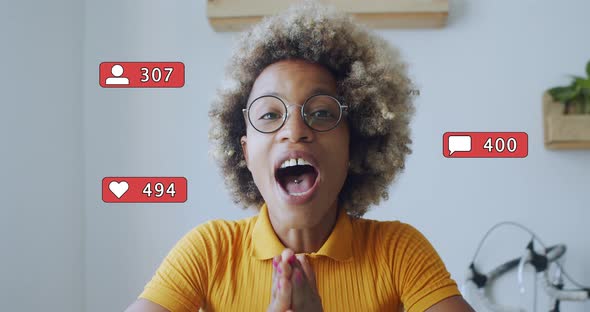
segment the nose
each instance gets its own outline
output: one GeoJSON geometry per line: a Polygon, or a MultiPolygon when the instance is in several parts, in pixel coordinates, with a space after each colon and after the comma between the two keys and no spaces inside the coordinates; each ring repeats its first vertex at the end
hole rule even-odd
{"type": "Polygon", "coordinates": [[[280,141],[290,141],[294,143],[299,142],[308,142],[313,140],[314,136],[314,132],[311,128],[307,126],[301,114],[301,105],[297,105],[293,104],[288,106],[287,120],[283,126],[279,131],[278,137],[280,141]]]}

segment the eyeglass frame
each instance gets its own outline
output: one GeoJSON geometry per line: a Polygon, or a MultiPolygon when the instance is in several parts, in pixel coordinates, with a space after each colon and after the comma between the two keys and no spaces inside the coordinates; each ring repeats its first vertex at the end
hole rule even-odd
{"type": "Polygon", "coordinates": [[[314,131],[319,132],[327,132],[332,130],[337,127],[340,123],[345,113],[349,113],[348,112],[349,105],[342,105],[340,101],[335,97],[331,95],[327,94],[319,93],[320,94],[315,94],[306,99],[302,105],[297,104],[293,104],[287,105],[286,102],[288,102],[277,95],[271,94],[262,95],[258,97],[251,101],[247,108],[242,109],[243,115],[244,113],[249,122],[256,131],[267,134],[276,132],[280,130],[286,123],[290,115],[289,112],[289,107],[294,106],[300,106],[300,114],[306,126],[314,131]],[[283,118],[280,126],[275,130],[266,132],[262,131],[255,127],[250,117],[249,111],[251,106],[259,99],[264,97],[272,97],[278,99],[282,103],[285,108],[285,114],[283,118]],[[326,130],[318,130],[314,128],[308,124],[304,110],[305,105],[313,98],[318,96],[326,96],[331,98],[339,105],[340,111],[339,117],[334,126],[326,130]]]}

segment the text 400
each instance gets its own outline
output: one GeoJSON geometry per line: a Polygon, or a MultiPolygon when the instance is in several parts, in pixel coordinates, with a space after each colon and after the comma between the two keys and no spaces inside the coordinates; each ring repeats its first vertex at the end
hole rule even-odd
{"type": "Polygon", "coordinates": [[[488,149],[488,152],[492,152],[494,149],[498,152],[500,153],[504,151],[505,149],[509,152],[511,153],[516,151],[517,147],[517,143],[516,139],[511,137],[505,141],[503,140],[505,139],[500,137],[495,139],[494,145],[492,145],[492,138],[488,138],[484,144],[484,149],[488,149]]]}
{"type": "MultiPolygon", "coordinates": [[[[157,67],[156,67],[152,69],[151,73],[151,77],[152,81],[157,82],[159,82],[162,78],[162,71],[157,67]]],[[[141,78],[140,82],[148,82],[150,79],[150,74],[149,76],[150,70],[146,67],[142,67],[141,70],[142,80],[141,78]]],[[[164,70],[168,72],[165,78],[164,77],[164,82],[168,82],[171,74],[173,72],[173,68],[171,67],[165,67],[164,70]]]]}
{"type": "Polygon", "coordinates": [[[152,191],[151,187],[151,183],[147,183],[142,192],[142,193],[147,195],[147,197],[151,197],[152,193],[156,193],[153,195],[158,198],[163,196],[164,194],[168,194],[172,197],[174,197],[176,192],[175,189],[174,183],[171,183],[168,187],[164,193],[164,188],[165,188],[163,183],[158,182],[154,184],[154,191],[152,191]]]}

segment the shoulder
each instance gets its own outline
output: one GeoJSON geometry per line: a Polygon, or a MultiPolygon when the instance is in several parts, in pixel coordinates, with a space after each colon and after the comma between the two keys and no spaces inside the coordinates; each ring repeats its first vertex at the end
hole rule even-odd
{"type": "Polygon", "coordinates": [[[409,248],[413,249],[416,248],[420,249],[424,247],[428,248],[430,244],[423,234],[416,228],[410,224],[402,222],[398,220],[390,221],[383,221],[361,218],[355,218],[351,217],[353,228],[354,236],[358,238],[362,238],[363,244],[370,244],[377,247],[381,250],[392,255],[397,253],[401,250],[409,248]]]}
{"type": "Polygon", "coordinates": [[[187,251],[198,252],[205,252],[210,255],[221,256],[231,250],[243,245],[238,243],[248,238],[256,220],[256,216],[233,221],[219,219],[207,221],[196,226],[189,230],[178,242],[176,246],[187,251]]]}
{"type": "Polygon", "coordinates": [[[232,242],[237,240],[238,238],[247,236],[246,234],[250,232],[258,216],[254,216],[238,220],[231,220],[217,219],[206,221],[191,229],[191,230],[184,236],[190,240],[204,240],[208,243],[217,245],[226,242],[232,242]]]}
{"type": "Polygon", "coordinates": [[[353,227],[353,231],[359,233],[363,232],[367,234],[375,235],[383,239],[398,239],[409,236],[414,236],[420,233],[419,231],[409,224],[397,220],[387,221],[351,217],[351,222],[353,227]]]}

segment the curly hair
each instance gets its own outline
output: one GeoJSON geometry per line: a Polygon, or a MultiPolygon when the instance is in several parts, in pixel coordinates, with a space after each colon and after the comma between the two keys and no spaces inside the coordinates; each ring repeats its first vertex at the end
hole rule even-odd
{"type": "Polygon", "coordinates": [[[413,85],[406,72],[406,64],[401,60],[398,50],[347,15],[330,6],[322,5],[313,1],[306,1],[290,7],[280,14],[268,17],[241,34],[237,41],[231,60],[227,66],[225,83],[218,90],[209,113],[211,124],[209,135],[212,145],[211,153],[220,166],[226,185],[232,196],[234,203],[241,203],[244,208],[255,206],[260,207],[264,201],[246,165],[240,142],[240,137],[246,134],[246,123],[241,110],[246,107],[250,92],[255,80],[265,67],[278,61],[288,59],[301,59],[320,64],[329,70],[336,77],[338,98],[349,107],[348,119],[350,132],[350,164],[347,177],[338,198],[339,203],[350,215],[358,217],[363,216],[371,204],[379,204],[381,198],[388,200],[388,188],[398,173],[405,169],[405,156],[411,152],[409,122],[415,108],[410,95],[413,85]]]}

